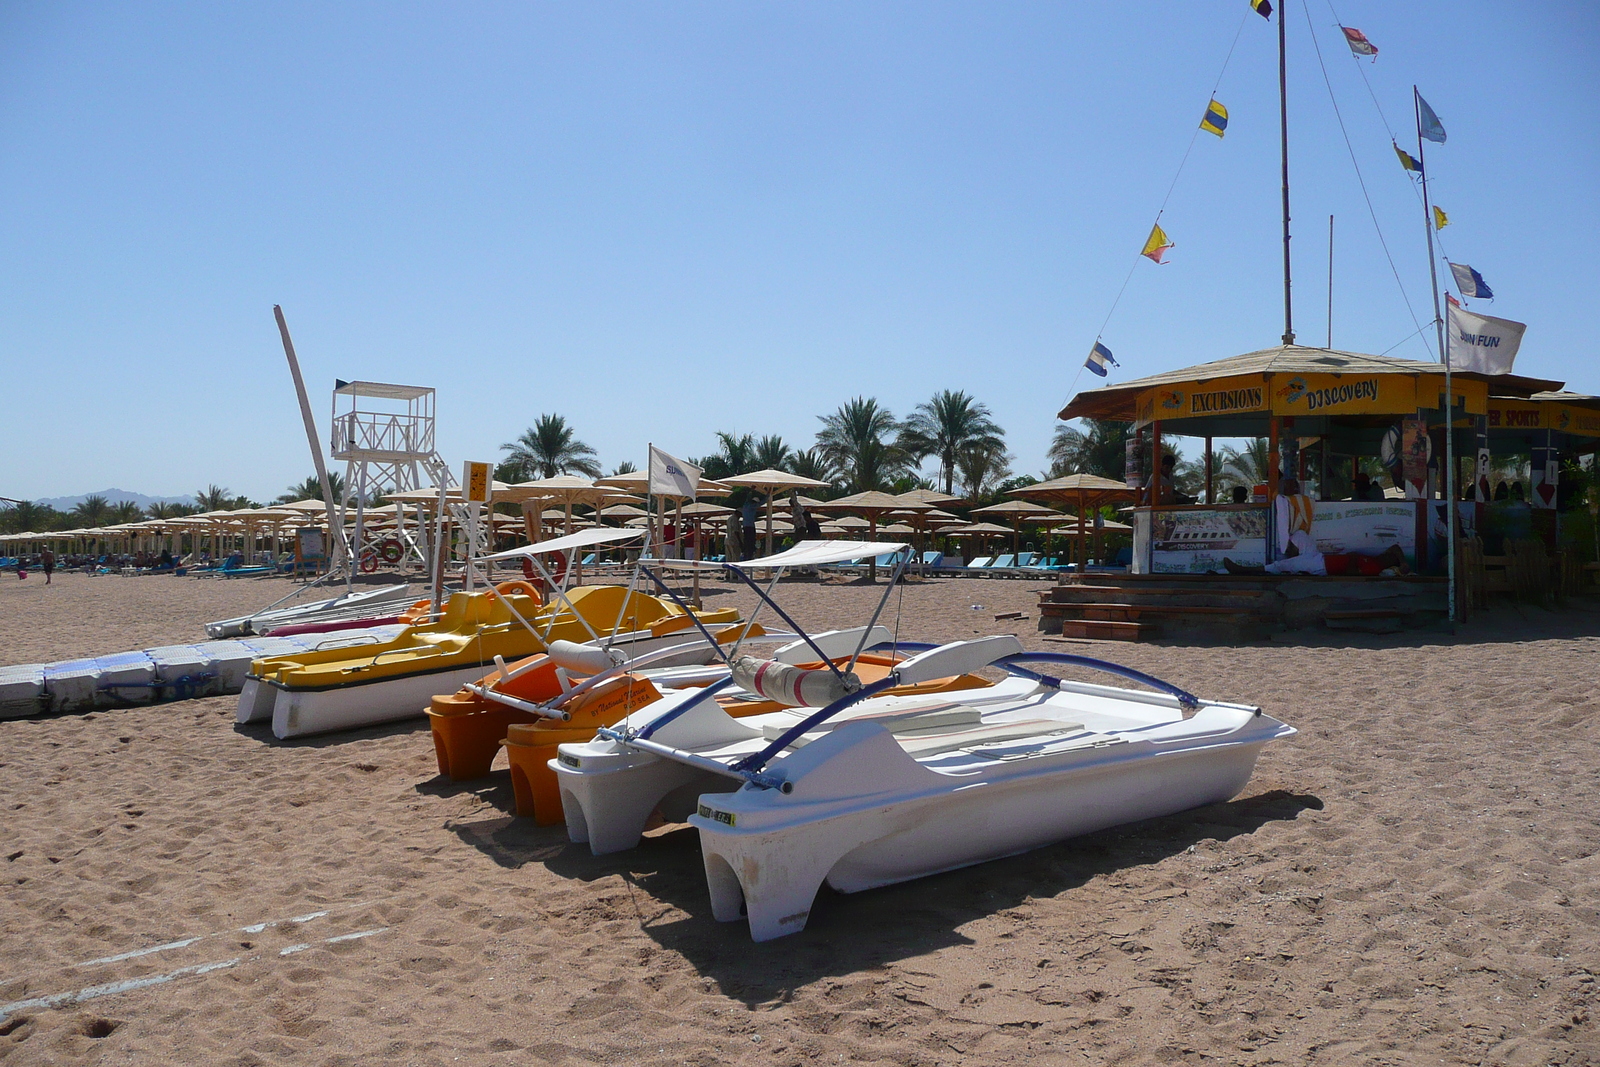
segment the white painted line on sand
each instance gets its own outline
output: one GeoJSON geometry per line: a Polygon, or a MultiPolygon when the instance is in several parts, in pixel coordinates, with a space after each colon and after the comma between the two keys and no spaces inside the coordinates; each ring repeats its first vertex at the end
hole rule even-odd
{"type": "MultiPolygon", "coordinates": [[[[71,991],[0,1004],[0,1020],[4,1020],[17,1012],[32,1009],[51,1009],[164,984],[180,978],[193,977],[233,967],[242,963],[260,961],[261,955],[251,955],[183,967],[161,974],[101,984],[71,991]]],[[[279,951],[278,956],[285,957],[318,946],[364,939],[390,931],[391,927],[382,927],[329,937],[315,942],[292,945],[279,951]]],[[[132,953],[106,960],[133,958],[144,953],[132,953]]],[[[156,951],[169,946],[155,946],[148,951],[156,951]]],[[[195,938],[183,944],[190,944],[202,938],[195,938]]]]}

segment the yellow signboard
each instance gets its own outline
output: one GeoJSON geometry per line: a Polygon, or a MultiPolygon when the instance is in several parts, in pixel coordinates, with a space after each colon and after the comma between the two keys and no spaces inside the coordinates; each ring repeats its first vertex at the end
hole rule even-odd
{"type": "MultiPolygon", "coordinates": [[[[1421,408],[1434,409],[1443,406],[1443,375],[1305,373],[1240,376],[1154,387],[1139,394],[1136,407],[1138,425],[1160,420],[1178,420],[1264,413],[1283,416],[1411,415],[1421,408]]],[[[1487,384],[1457,377],[1452,383],[1455,405],[1469,414],[1483,414],[1487,408],[1487,384]]]]}
{"type": "Polygon", "coordinates": [[[1489,430],[1551,430],[1561,433],[1600,438],[1600,411],[1556,402],[1514,400],[1495,398],[1488,403],[1487,421],[1489,430]]]}
{"type": "Polygon", "coordinates": [[[470,502],[486,503],[490,500],[491,486],[490,474],[491,467],[490,463],[469,461],[464,464],[464,499],[470,502]]]}

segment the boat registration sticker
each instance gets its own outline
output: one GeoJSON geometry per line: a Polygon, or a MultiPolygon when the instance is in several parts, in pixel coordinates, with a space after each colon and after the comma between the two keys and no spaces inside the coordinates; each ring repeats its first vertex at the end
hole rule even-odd
{"type": "Polygon", "coordinates": [[[564,765],[576,768],[581,768],[582,764],[581,759],[578,757],[563,753],[558,753],[558,761],[564,765]]]}
{"type": "Polygon", "coordinates": [[[697,812],[700,816],[732,827],[736,825],[736,814],[715,810],[702,803],[698,807],[697,812]]]}

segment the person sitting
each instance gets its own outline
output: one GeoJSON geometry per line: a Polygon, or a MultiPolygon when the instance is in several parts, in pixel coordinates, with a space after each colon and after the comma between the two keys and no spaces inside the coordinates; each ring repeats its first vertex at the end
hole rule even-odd
{"type": "Polygon", "coordinates": [[[1358,502],[1372,501],[1376,496],[1381,498],[1381,491],[1375,487],[1370,476],[1364,471],[1359,471],[1354,475],[1351,500],[1358,502]]]}
{"type": "MultiPolygon", "coordinates": [[[[1175,474],[1176,456],[1172,453],[1164,453],[1161,460],[1159,479],[1160,499],[1161,503],[1180,504],[1194,504],[1195,498],[1177,491],[1175,483],[1175,474]]],[[[1152,493],[1152,484],[1154,479],[1146,478],[1142,502],[1148,506],[1156,503],[1152,493]]]]}
{"type": "Polygon", "coordinates": [[[1281,481],[1279,496],[1274,500],[1274,522],[1277,544],[1283,546],[1280,558],[1262,567],[1241,565],[1225,557],[1222,563],[1230,574],[1299,574],[1322,575],[1327,573],[1324,558],[1311,534],[1314,504],[1310,497],[1303,494],[1298,480],[1291,477],[1281,481]]]}
{"type": "Polygon", "coordinates": [[[1235,505],[1241,505],[1249,503],[1249,491],[1247,487],[1240,485],[1235,485],[1231,491],[1231,502],[1235,505]]]}

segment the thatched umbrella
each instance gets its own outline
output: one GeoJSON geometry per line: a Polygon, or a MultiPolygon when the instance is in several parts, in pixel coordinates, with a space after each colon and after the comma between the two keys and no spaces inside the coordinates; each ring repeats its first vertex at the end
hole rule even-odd
{"type": "MultiPolygon", "coordinates": [[[[860,515],[869,521],[869,540],[876,540],[878,519],[894,512],[923,511],[932,510],[932,505],[913,502],[881,492],[871,490],[826,502],[817,510],[846,512],[860,515]]],[[[869,565],[869,579],[876,581],[876,557],[869,565]]]]}
{"type": "Polygon", "coordinates": [[[1019,500],[1012,500],[972,510],[971,515],[983,515],[1009,519],[1012,524],[1014,554],[1020,550],[1020,526],[1023,521],[1034,521],[1059,517],[1061,513],[1049,508],[1019,500]]]}
{"type": "Polygon", "coordinates": [[[771,556],[774,530],[773,505],[773,494],[779,491],[795,491],[806,488],[827,488],[830,483],[774,469],[765,469],[722,479],[729,485],[751,488],[766,495],[766,554],[771,556]]]}
{"type": "MultiPolygon", "coordinates": [[[[1137,492],[1121,482],[1089,474],[1072,474],[1008,491],[1010,495],[1028,500],[1075,505],[1081,520],[1090,508],[1098,508],[1106,504],[1133,500],[1137,492]]],[[[1078,563],[1080,567],[1086,563],[1087,553],[1084,525],[1081,521],[1078,528],[1078,563]]]]}

